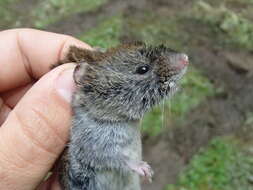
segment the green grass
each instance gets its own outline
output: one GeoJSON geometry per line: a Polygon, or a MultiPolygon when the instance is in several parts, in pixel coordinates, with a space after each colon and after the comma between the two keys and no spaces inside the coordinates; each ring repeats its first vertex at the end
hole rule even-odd
{"type": "Polygon", "coordinates": [[[165,106],[161,105],[153,109],[150,113],[146,114],[142,122],[142,127],[145,132],[152,136],[155,136],[162,132],[164,125],[172,119],[179,121],[184,121],[185,117],[184,118],[185,114],[198,105],[206,98],[209,96],[213,96],[216,92],[213,86],[208,79],[203,76],[202,73],[195,69],[191,66],[181,82],[181,90],[174,95],[171,99],[165,102],[165,106]],[[164,110],[164,115],[163,113],[164,110]]]}
{"type": "Polygon", "coordinates": [[[119,42],[119,38],[122,31],[122,25],[123,25],[121,16],[114,16],[102,22],[100,25],[93,29],[79,36],[79,40],[80,39],[93,46],[101,47],[102,48],[106,48],[116,46],[119,42]]]}
{"type": "Polygon", "coordinates": [[[44,28],[48,25],[53,23],[65,17],[75,13],[89,11],[94,9],[106,2],[106,0],[44,0],[39,3],[39,4],[34,10],[32,14],[34,18],[34,26],[38,28],[44,28]]]}
{"type": "Polygon", "coordinates": [[[207,149],[202,149],[199,153],[194,156],[185,171],[181,173],[176,184],[167,186],[166,190],[253,190],[253,185],[249,182],[253,174],[253,158],[243,152],[241,147],[239,147],[235,141],[230,138],[219,138],[212,140],[207,149]]]}
{"type": "MultiPolygon", "coordinates": [[[[253,22],[246,18],[241,14],[237,12],[231,11],[233,10],[227,8],[224,4],[219,6],[215,7],[203,1],[198,1],[195,5],[193,10],[190,14],[196,19],[200,22],[204,24],[217,35],[218,39],[216,40],[220,43],[228,46],[232,46],[244,48],[249,50],[253,50],[253,22]]],[[[252,13],[253,8],[252,6],[251,13],[252,13]]]]}

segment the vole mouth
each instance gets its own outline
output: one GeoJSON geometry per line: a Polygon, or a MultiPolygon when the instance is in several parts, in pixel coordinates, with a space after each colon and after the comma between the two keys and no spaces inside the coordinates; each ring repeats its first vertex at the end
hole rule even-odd
{"type": "Polygon", "coordinates": [[[170,86],[168,87],[173,88],[176,84],[176,82],[174,81],[167,81],[165,82],[164,83],[164,84],[170,86]]]}

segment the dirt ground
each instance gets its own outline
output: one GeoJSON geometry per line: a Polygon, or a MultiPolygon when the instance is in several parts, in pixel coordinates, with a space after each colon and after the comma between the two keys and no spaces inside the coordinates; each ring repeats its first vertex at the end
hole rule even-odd
{"type": "MultiPolygon", "coordinates": [[[[159,190],[164,188],[167,184],[175,182],[179,173],[187,164],[191,158],[201,147],[206,145],[213,137],[231,134],[235,134],[246,141],[250,141],[253,132],[251,127],[245,124],[249,113],[253,113],[253,103],[252,99],[253,89],[253,51],[243,51],[233,48],[220,48],[214,45],[216,42],[208,38],[204,29],[196,23],[186,23],[184,27],[185,32],[189,33],[195,42],[187,44],[191,62],[195,67],[202,71],[207,78],[212,82],[215,88],[222,88],[221,92],[207,99],[188,113],[184,123],[173,123],[167,126],[168,131],[154,138],[144,138],[144,159],[151,164],[155,172],[155,176],[152,184],[144,184],[142,189],[149,190],[159,190]]],[[[66,34],[77,35],[97,25],[100,18],[113,16],[122,13],[126,15],[131,14],[132,19],[143,19],[143,13],[147,10],[151,10],[160,14],[164,14],[164,17],[176,17],[178,13],[186,11],[192,5],[192,1],[188,0],[158,0],[154,1],[150,0],[139,0],[137,4],[134,0],[125,1],[115,0],[111,0],[98,9],[87,13],[79,13],[63,19],[48,26],[47,30],[66,34]]],[[[126,30],[122,35],[122,39],[129,38],[137,38],[126,30]]]]}

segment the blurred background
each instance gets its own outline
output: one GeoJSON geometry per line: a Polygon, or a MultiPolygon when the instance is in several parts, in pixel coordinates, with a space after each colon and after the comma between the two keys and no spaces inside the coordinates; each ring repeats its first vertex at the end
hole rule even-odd
{"type": "Polygon", "coordinates": [[[163,105],[154,109],[142,119],[144,150],[144,160],[148,161],[155,170],[155,176],[152,184],[144,184],[142,189],[149,190],[253,190],[253,0],[121,0],[0,0],[0,30],[21,27],[29,27],[72,35],[94,46],[107,47],[114,46],[125,40],[142,40],[150,44],[158,44],[163,43],[170,47],[187,53],[190,57],[190,67],[187,74],[183,80],[181,88],[177,94],[163,105]]]}

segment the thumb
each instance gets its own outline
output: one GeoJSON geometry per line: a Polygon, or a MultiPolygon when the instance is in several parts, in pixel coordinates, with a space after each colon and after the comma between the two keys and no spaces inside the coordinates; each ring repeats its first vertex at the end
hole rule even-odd
{"type": "Polygon", "coordinates": [[[0,129],[0,189],[13,189],[24,190],[35,189],[52,167],[57,158],[63,150],[68,138],[70,124],[71,110],[69,104],[74,87],[72,76],[74,65],[72,64],[66,64],[55,69],[43,76],[26,94],[20,101],[9,115],[5,122],[0,129]]]}

